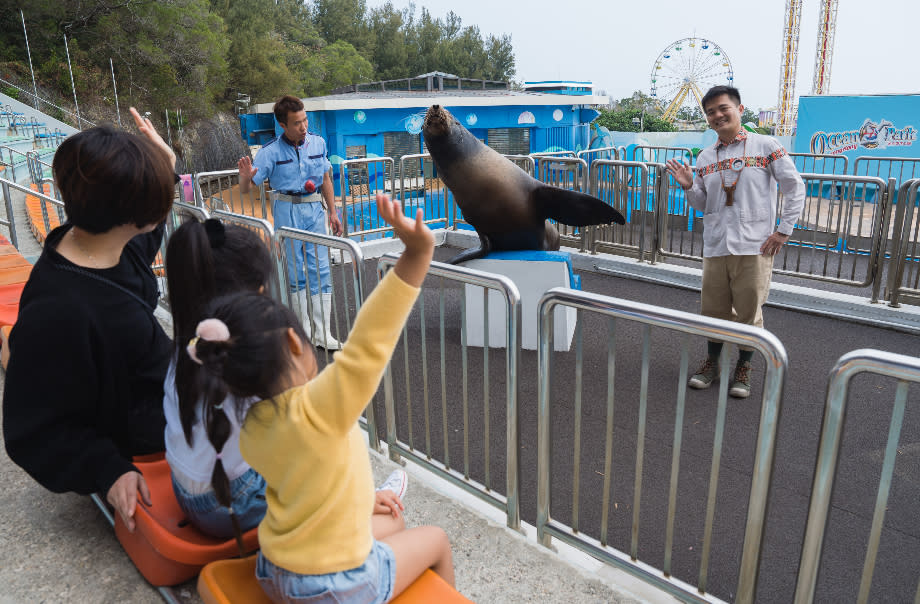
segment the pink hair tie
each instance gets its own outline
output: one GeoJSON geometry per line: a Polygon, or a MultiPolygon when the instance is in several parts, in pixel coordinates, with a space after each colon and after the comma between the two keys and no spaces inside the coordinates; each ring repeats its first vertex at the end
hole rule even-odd
{"type": "Polygon", "coordinates": [[[211,342],[228,341],[230,337],[229,329],[224,322],[219,319],[213,318],[203,320],[199,323],[196,329],[196,336],[191,339],[186,349],[191,359],[201,366],[203,363],[197,355],[197,344],[200,338],[211,342]]]}

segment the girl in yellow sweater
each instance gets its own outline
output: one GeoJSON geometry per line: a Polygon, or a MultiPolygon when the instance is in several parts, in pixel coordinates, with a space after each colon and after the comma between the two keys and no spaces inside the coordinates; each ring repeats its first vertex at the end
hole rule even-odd
{"type": "Polygon", "coordinates": [[[238,398],[257,397],[263,400],[250,407],[242,420],[240,447],[244,459],[266,480],[267,513],[259,526],[260,551],[256,573],[267,594],[276,602],[386,602],[400,593],[429,567],[450,583],[454,583],[451,549],[443,529],[427,526],[399,531],[375,541],[370,520],[374,507],[374,490],[367,447],[356,422],[376,390],[420,289],[433,254],[434,240],[419,211],[414,221],[404,217],[398,203],[378,194],[377,210],[407,247],[391,272],[377,285],[360,310],[349,339],[330,365],[318,373],[314,353],[299,321],[290,310],[262,295],[242,294],[216,300],[208,319],[200,323],[187,353],[208,371],[203,372],[238,398]]]}

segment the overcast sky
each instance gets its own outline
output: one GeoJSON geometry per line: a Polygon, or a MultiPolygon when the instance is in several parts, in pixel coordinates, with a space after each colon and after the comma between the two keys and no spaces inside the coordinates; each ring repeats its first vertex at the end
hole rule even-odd
{"type": "MultiPolygon", "coordinates": [[[[516,62],[516,81],[569,79],[590,81],[616,99],[629,96],[636,90],[650,93],[650,75],[658,55],[674,41],[695,36],[715,41],[731,59],[736,86],[740,89],[744,105],[756,110],[777,105],[785,4],[783,0],[756,2],[748,0],[651,1],[581,0],[510,2],[498,0],[415,0],[417,18],[424,6],[435,18],[443,18],[451,9],[461,18],[464,26],[477,25],[483,36],[511,34],[516,62]]],[[[839,4],[830,89],[830,94],[920,93],[920,0],[841,0],[839,4]]],[[[803,0],[796,94],[811,94],[820,0],[803,0]]],[[[407,8],[410,0],[390,0],[397,9],[407,8]]],[[[368,7],[383,5],[386,0],[367,0],[368,7]]]]}

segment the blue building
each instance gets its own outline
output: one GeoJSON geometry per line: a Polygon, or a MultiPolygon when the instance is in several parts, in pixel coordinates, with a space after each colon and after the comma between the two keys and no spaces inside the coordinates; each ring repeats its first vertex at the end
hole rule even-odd
{"type": "MultiPolygon", "coordinates": [[[[404,155],[426,152],[421,132],[425,111],[433,104],[443,105],[476,136],[501,154],[526,154],[550,151],[586,149],[590,141],[589,125],[599,114],[595,107],[607,103],[607,98],[590,94],[569,95],[513,90],[507,82],[468,79],[433,71],[415,78],[359,84],[335,90],[329,95],[303,99],[311,132],[322,136],[327,142],[330,160],[334,165],[348,159],[388,156],[397,160],[404,155]]],[[[249,113],[240,116],[242,136],[250,145],[261,145],[280,133],[272,112],[273,102],[252,106],[249,113]]]]}

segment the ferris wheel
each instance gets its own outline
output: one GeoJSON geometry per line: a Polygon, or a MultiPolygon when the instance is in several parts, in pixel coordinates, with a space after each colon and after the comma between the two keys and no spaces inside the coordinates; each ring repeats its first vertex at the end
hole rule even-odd
{"type": "Polygon", "coordinates": [[[673,121],[682,107],[699,107],[702,112],[701,100],[706,90],[715,85],[733,85],[733,71],[728,55],[713,41],[701,38],[692,37],[682,39],[670,44],[660,53],[655,62],[651,74],[651,96],[659,101],[662,106],[666,107],[662,117],[667,120],[673,121]]]}

